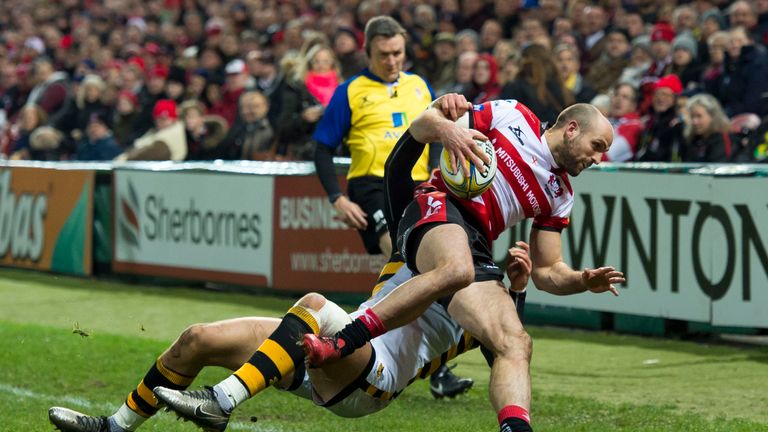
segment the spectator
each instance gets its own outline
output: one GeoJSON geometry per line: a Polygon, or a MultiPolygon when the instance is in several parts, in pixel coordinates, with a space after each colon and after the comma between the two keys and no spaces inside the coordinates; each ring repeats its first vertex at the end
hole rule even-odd
{"type": "Polygon", "coordinates": [[[333,39],[333,46],[334,52],[341,65],[341,71],[342,79],[346,80],[357,74],[361,70],[365,67],[366,61],[364,52],[360,48],[357,35],[354,30],[346,27],[341,27],[335,33],[333,39]]]}
{"type": "MultiPolygon", "coordinates": [[[[97,75],[87,75],[82,82],[77,91],[75,102],[74,123],[68,127],[57,127],[63,130],[69,130],[73,128],[80,134],[85,130],[92,118],[92,114],[97,113],[101,115],[101,118],[108,118],[110,113],[110,107],[103,103],[102,99],[106,88],[104,81],[97,75]]],[[[77,140],[81,136],[75,136],[77,140]]]]}
{"type": "Polygon", "coordinates": [[[63,134],[58,130],[50,126],[42,126],[35,129],[31,134],[29,140],[28,159],[40,161],[58,161],[70,159],[71,149],[62,145],[64,138],[63,134]]]}
{"type": "Polygon", "coordinates": [[[457,60],[456,73],[454,81],[446,93],[457,92],[455,93],[460,93],[471,84],[474,67],[474,65],[478,57],[478,52],[469,51],[471,52],[466,52],[460,55],[457,60]]]}
{"type": "Polygon", "coordinates": [[[759,34],[758,21],[758,15],[754,6],[751,2],[744,0],[737,0],[728,7],[727,12],[729,19],[730,28],[742,27],[746,30],[747,34],[751,40],[761,43],[764,41],[763,34],[759,34]]]}
{"type": "Polygon", "coordinates": [[[563,83],[565,88],[569,90],[574,96],[576,102],[589,103],[598,93],[587,83],[579,72],[581,66],[579,58],[580,58],[579,52],[576,46],[568,44],[559,44],[554,51],[556,68],[557,67],[560,79],[563,83]]]}
{"type": "Polygon", "coordinates": [[[614,140],[608,151],[604,156],[604,161],[623,162],[633,160],[644,125],[637,110],[638,92],[633,86],[627,83],[618,83],[611,92],[608,118],[614,129],[614,140]]]}
{"type": "Polygon", "coordinates": [[[228,129],[226,121],[219,116],[213,115],[205,115],[205,106],[199,101],[190,100],[183,103],[179,106],[179,109],[184,126],[188,152],[185,160],[211,160],[219,158],[221,153],[220,144],[226,136],[228,129]]]}
{"type": "Polygon", "coordinates": [[[505,0],[494,0],[493,4],[494,6],[494,12],[493,16],[502,24],[503,36],[505,38],[510,38],[512,35],[512,29],[519,26],[519,9],[522,5],[522,2],[518,2],[505,0]]]}
{"type": "Polygon", "coordinates": [[[479,32],[484,23],[493,16],[493,10],[491,4],[482,0],[465,0],[461,2],[461,14],[463,18],[463,27],[479,32]]]}
{"type": "Polygon", "coordinates": [[[521,56],[521,67],[517,78],[503,87],[500,99],[514,99],[522,101],[544,122],[553,123],[562,109],[573,102],[573,96],[563,85],[549,51],[541,45],[533,44],[523,49],[521,56]]]}
{"type": "Polygon", "coordinates": [[[54,124],[58,122],[58,118],[65,113],[67,107],[67,103],[71,95],[67,80],[68,78],[64,72],[56,71],[50,59],[46,57],[38,57],[32,64],[31,76],[34,86],[30,92],[27,101],[28,104],[34,104],[40,106],[45,112],[50,123],[54,124]]]}
{"type": "Polygon", "coordinates": [[[538,12],[540,15],[543,21],[547,26],[549,28],[553,28],[554,24],[558,17],[561,17],[563,13],[563,2],[560,0],[538,0],[539,6],[538,12]]]}
{"type": "MultiPolygon", "coordinates": [[[[281,108],[276,125],[276,132],[278,145],[275,151],[278,158],[285,158],[295,160],[312,160],[314,153],[314,148],[311,135],[324,110],[324,106],[308,89],[306,83],[306,73],[308,72],[310,59],[298,59],[303,65],[295,66],[295,73],[289,65],[288,59],[284,58],[281,67],[285,73],[285,77],[277,91],[280,95],[281,108]]],[[[322,50],[329,50],[322,45],[318,45],[308,51],[308,55],[313,56],[322,50]]]]}
{"type": "MultiPolygon", "coordinates": [[[[699,41],[699,52],[706,51],[708,46],[708,41],[711,36],[717,32],[725,30],[726,26],[725,20],[719,10],[715,9],[710,9],[702,14],[701,19],[699,41]]],[[[709,62],[709,58],[701,59],[709,62]]]]}
{"type": "Polygon", "coordinates": [[[730,42],[730,36],[729,32],[719,31],[714,33],[708,38],[707,42],[709,54],[709,62],[702,73],[702,87],[705,92],[715,95],[719,95],[719,90],[723,83],[725,54],[730,42]]]}
{"type": "Polygon", "coordinates": [[[638,37],[646,34],[646,25],[641,14],[636,10],[629,10],[625,12],[623,25],[616,26],[622,29],[626,30],[629,40],[632,41],[638,37]]]}
{"type": "Polygon", "coordinates": [[[633,40],[631,46],[630,61],[628,65],[624,70],[619,78],[618,82],[627,82],[633,85],[634,87],[639,88],[642,82],[643,77],[649,68],[653,59],[651,49],[650,37],[645,35],[637,37],[633,40]]]}
{"type": "Polygon", "coordinates": [[[706,94],[698,94],[689,99],[687,106],[690,116],[690,122],[686,123],[684,127],[685,149],[682,160],[686,162],[728,162],[732,156],[734,139],[729,133],[729,120],[718,101],[713,96],[706,94]]]}
{"type": "Polygon", "coordinates": [[[498,70],[494,57],[486,52],[478,55],[473,67],[472,80],[466,88],[463,93],[468,100],[474,104],[481,104],[489,100],[496,99],[500,92],[500,88],[497,80],[498,70]]]}
{"type": "Polygon", "coordinates": [[[457,33],[455,38],[456,42],[457,51],[459,56],[466,52],[479,52],[480,48],[480,44],[479,35],[473,30],[469,29],[465,29],[457,33]]]}
{"type": "Polygon", "coordinates": [[[630,45],[626,31],[619,29],[611,29],[606,36],[605,50],[602,53],[595,61],[585,77],[585,81],[597,92],[601,93],[606,92],[617,82],[624,70],[629,64],[630,45]]]}
{"type": "MultiPolygon", "coordinates": [[[[150,69],[146,81],[141,85],[140,90],[136,93],[141,107],[154,107],[159,100],[167,99],[165,92],[165,85],[169,72],[168,68],[162,65],[156,65],[150,69]]],[[[153,120],[152,111],[148,109],[141,109],[137,127],[142,134],[150,129],[153,124],[153,120]]]]}
{"type": "Polygon", "coordinates": [[[497,64],[500,65],[513,54],[520,54],[514,42],[510,39],[504,39],[497,42],[493,48],[492,53],[497,64]]]}
{"type": "Polygon", "coordinates": [[[582,35],[584,43],[584,54],[582,62],[588,70],[592,62],[599,58],[607,42],[605,38],[609,22],[607,12],[600,6],[589,6],[584,11],[585,23],[582,35]]]}
{"type": "Polygon", "coordinates": [[[248,71],[254,79],[253,88],[248,90],[257,90],[266,96],[271,98],[279,83],[278,69],[273,54],[268,51],[251,51],[247,56],[248,71]]]}
{"type": "Polygon", "coordinates": [[[14,119],[26,102],[27,96],[29,89],[25,84],[28,67],[24,65],[16,65],[10,63],[0,66],[0,89],[3,91],[0,94],[0,109],[5,112],[5,116],[9,122],[14,119]]]}
{"type": "Polygon", "coordinates": [[[716,95],[722,104],[728,116],[733,116],[743,113],[754,113],[762,117],[768,113],[768,80],[764,77],[768,76],[768,57],[764,50],[755,45],[746,31],[742,26],[730,30],[730,44],[726,56],[723,81],[716,95]]]}
{"type": "Polygon", "coordinates": [[[659,22],[654,27],[650,36],[651,46],[651,51],[653,58],[653,62],[647,74],[652,78],[658,78],[667,74],[671,64],[672,43],[676,35],[674,29],[667,22],[659,22]]]}
{"type": "Polygon", "coordinates": [[[165,93],[169,99],[176,101],[174,102],[180,103],[186,100],[186,96],[187,80],[185,71],[176,66],[172,66],[169,71],[169,75],[166,81],[165,93]]]}
{"type": "Polygon", "coordinates": [[[202,102],[205,97],[204,93],[208,82],[207,78],[208,74],[204,69],[197,69],[192,73],[190,74],[185,91],[184,100],[197,100],[202,102]]]}
{"type": "Polygon", "coordinates": [[[505,61],[501,63],[499,77],[499,83],[503,88],[506,84],[511,82],[515,80],[519,74],[521,57],[520,53],[514,52],[507,57],[505,61]]]}
{"type": "Polygon", "coordinates": [[[166,160],[181,161],[185,159],[187,154],[187,147],[183,122],[178,120],[177,105],[173,100],[161,99],[156,102],[151,113],[155,123],[155,127],[134,141],[132,147],[117,157],[116,160],[166,160]]]}
{"type": "Polygon", "coordinates": [[[755,41],[764,45],[768,45],[768,2],[764,0],[758,0],[754,2],[755,13],[756,12],[758,16],[758,23],[756,29],[757,36],[760,38],[755,41]]]}
{"type": "Polygon", "coordinates": [[[537,42],[544,38],[548,38],[548,33],[546,28],[539,19],[531,17],[527,17],[522,20],[520,27],[517,31],[517,35],[516,39],[521,48],[537,42]]]}
{"type": "Polygon", "coordinates": [[[248,76],[245,63],[241,59],[236,59],[229,62],[225,68],[226,76],[225,84],[221,88],[221,96],[217,101],[213,102],[208,110],[210,114],[217,115],[225,119],[228,125],[232,126],[237,115],[237,106],[240,96],[245,92],[248,76]]]}
{"type": "Polygon", "coordinates": [[[673,50],[672,55],[672,64],[670,68],[670,72],[678,76],[682,83],[684,89],[689,89],[697,87],[701,79],[704,67],[697,59],[698,49],[696,40],[689,33],[683,33],[675,37],[672,46],[673,50]]]}
{"type": "Polygon", "coordinates": [[[421,64],[417,69],[417,73],[422,76],[425,76],[432,85],[436,95],[442,95],[451,91],[455,82],[457,63],[457,51],[455,41],[455,35],[451,33],[438,33],[435,37],[433,45],[433,55],[426,61],[421,64]]]}
{"type": "Polygon", "coordinates": [[[15,127],[15,133],[12,133],[9,151],[10,159],[30,159],[30,138],[35,129],[45,124],[47,120],[47,113],[43,108],[35,104],[27,104],[20,111],[15,127]]]}
{"type": "Polygon", "coordinates": [[[646,113],[650,108],[652,97],[655,90],[655,82],[661,77],[670,73],[672,61],[672,45],[675,35],[674,29],[667,22],[659,22],[654,27],[650,36],[651,46],[652,62],[649,68],[643,75],[640,86],[641,94],[640,113],[646,113]]]}
{"type": "Polygon", "coordinates": [[[489,19],[483,23],[480,33],[480,51],[487,53],[492,53],[497,43],[502,40],[503,32],[500,22],[495,19],[489,19]]]}
{"type": "Polygon", "coordinates": [[[269,108],[268,119],[271,125],[275,125],[282,109],[280,97],[276,90],[285,77],[279,74],[278,65],[272,52],[265,50],[250,51],[246,57],[249,72],[253,79],[253,84],[246,90],[256,90],[268,98],[269,108]]]}
{"type": "Polygon", "coordinates": [[[692,36],[698,31],[699,16],[695,8],[688,4],[685,4],[678,6],[674,9],[672,17],[672,25],[676,34],[680,35],[681,34],[686,33],[692,36]]]}
{"type": "Polygon", "coordinates": [[[681,157],[682,129],[683,124],[677,112],[676,105],[676,97],[682,93],[682,84],[677,76],[669,74],[659,79],[654,85],[654,90],[652,96],[651,114],[646,123],[635,157],[635,161],[668,162],[679,162],[681,157]]]}
{"type": "Polygon", "coordinates": [[[138,98],[131,92],[127,90],[123,90],[118,93],[115,107],[113,127],[113,134],[117,142],[123,149],[131,146],[133,142],[140,134],[137,134],[137,124],[140,115],[138,111],[138,98]]]}
{"type": "Polygon", "coordinates": [[[239,103],[241,121],[239,121],[232,127],[221,145],[222,149],[221,159],[270,160],[275,157],[275,133],[267,118],[267,114],[269,110],[269,101],[265,95],[257,91],[247,91],[241,95],[239,103]]]}
{"type": "Polygon", "coordinates": [[[112,160],[123,151],[118,145],[109,127],[109,119],[104,112],[94,111],[90,115],[85,128],[85,136],[81,138],[77,144],[75,159],[82,161],[103,161],[112,160]]]}
{"type": "Polygon", "coordinates": [[[295,79],[303,82],[309,92],[323,107],[327,106],[335,90],[339,86],[340,72],[340,66],[331,49],[324,45],[316,45],[307,52],[306,56],[299,65],[296,74],[295,79]]]}

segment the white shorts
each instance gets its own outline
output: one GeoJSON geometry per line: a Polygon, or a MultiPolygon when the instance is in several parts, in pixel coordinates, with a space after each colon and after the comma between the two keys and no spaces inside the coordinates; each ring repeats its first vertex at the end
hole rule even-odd
{"type": "MultiPolygon", "coordinates": [[[[316,402],[338,415],[344,417],[358,417],[368,415],[383,409],[415,379],[427,377],[442,364],[475,345],[474,340],[460,328],[456,322],[450,317],[443,306],[433,303],[418,319],[406,325],[388,332],[371,341],[374,356],[370,369],[365,377],[355,384],[356,388],[345,398],[331,405],[323,405],[321,401],[316,402]]],[[[349,316],[356,318],[362,311],[376,303],[397,287],[412,277],[411,271],[404,265],[372,298],[362,304],[358,310],[349,316]]],[[[305,372],[304,383],[293,393],[312,400],[311,382],[305,372]]]]}

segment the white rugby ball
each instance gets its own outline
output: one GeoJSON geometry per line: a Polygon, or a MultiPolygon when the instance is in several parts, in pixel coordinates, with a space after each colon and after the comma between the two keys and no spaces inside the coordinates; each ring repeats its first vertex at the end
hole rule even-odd
{"type": "Polygon", "coordinates": [[[451,169],[450,154],[443,148],[440,159],[440,167],[442,179],[452,194],[459,198],[466,199],[470,199],[480,195],[486,191],[491,185],[497,171],[497,160],[493,144],[489,141],[475,140],[475,144],[479,146],[490,159],[490,163],[486,165],[485,174],[472,163],[468,161],[465,162],[469,171],[469,177],[465,177],[464,173],[461,167],[457,167],[455,172],[451,169]]]}

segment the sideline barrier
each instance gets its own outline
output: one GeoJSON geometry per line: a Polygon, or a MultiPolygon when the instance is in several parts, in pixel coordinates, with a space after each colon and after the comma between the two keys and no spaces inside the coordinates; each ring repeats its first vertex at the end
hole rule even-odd
{"type": "MultiPolygon", "coordinates": [[[[113,268],[115,272],[212,281],[303,292],[311,291],[368,294],[385,259],[366,255],[357,234],[335,219],[335,213],[315,176],[312,164],[293,163],[238,162],[223,164],[129,164],[116,166],[114,170],[114,253],[113,268]]],[[[346,183],[340,175],[342,186],[346,183]]]]}
{"type": "MultiPolygon", "coordinates": [[[[114,272],[223,282],[301,292],[369,294],[384,258],[367,256],[356,233],[337,221],[310,163],[245,162],[92,164],[5,162],[0,172],[0,246],[17,244],[4,250],[1,264],[85,275],[92,273],[91,249],[97,269],[111,262],[114,272]],[[45,236],[40,247],[34,220],[35,197],[46,197],[45,236]],[[15,225],[28,220],[32,230],[11,229],[5,215],[11,215],[15,225]],[[12,237],[12,233],[29,233],[25,243],[12,237]],[[71,215],[63,231],[62,215],[71,215]],[[62,184],[76,185],[64,191],[62,184]],[[63,265],[60,257],[70,258],[63,265]]],[[[617,298],[607,295],[550,296],[531,287],[529,297],[531,321],[634,330],[640,321],[657,333],[669,331],[669,322],[679,321],[768,330],[768,195],[765,190],[768,167],[759,165],[604,164],[572,180],[576,198],[570,227],[563,232],[564,260],[577,268],[608,264],[627,272],[628,281],[617,298]]],[[[524,223],[494,242],[494,254],[500,261],[517,238],[527,239],[529,224],[524,223]]],[[[339,174],[346,170],[346,160],[336,160],[339,174]]]]}
{"type": "MultiPolygon", "coordinates": [[[[560,297],[540,292],[531,286],[528,301],[534,304],[705,323],[715,326],[768,328],[768,195],[766,191],[768,170],[763,166],[714,166],[706,167],[665,164],[640,164],[633,166],[607,166],[600,170],[590,170],[571,180],[576,198],[569,228],[563,231],[563,259],[575,268],[611,265],[625,272],[628,280],[621,288],[619,298],[608,295],[584,295],[560,297]]],[[[527,238],[529,224],[522,224],[495,243],[495,258],[500,259],[514,239],[527,238]]],[[[586,316],[592,327],[606,326],[601,317],[586,316]]],[[[658,326],[658,322],[648,322],[649,327],[658,326]]],[[[665,332],[663,327],[650,333],[665,332]]]]}
{"type": "Polygon", "coordinates": [[[94,170],[80,165],[70,165],[65,169],[31,166],[0,166],[0,265],[80,275],[90,275],[92,267],[92,229],[94,170]]]}

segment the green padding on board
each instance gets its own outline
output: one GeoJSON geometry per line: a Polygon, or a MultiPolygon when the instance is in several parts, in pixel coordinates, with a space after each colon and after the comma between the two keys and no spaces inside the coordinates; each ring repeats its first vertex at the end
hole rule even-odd
{"type": "Polygon", "coordinates": [[[107,184],[96,184],[94,187],[94,209],[93,232],[94,262],[97,264],[107,264],[111,263],[112,257],[112,240],[113,236],[112,217],[112,195],[111,185],[107,184]]]}
{"type": "Polygon", "coordinates": [[[80,196],[74,208],[63,226],[55,243],[51,264],[51,270],[57,272],[83,275],[88,273],[84,263],[86,231],[86,225],[90,184],[89,182],[85,182],[80,196]]]}
{"type": "Polygon", "coordinates": [[[541,305],[530,303],[526,303],[525,308],[525,316],[524,321],[526,325],[549,325],[575,327],[577,328],[598,330],[603,328],[603,313],[594,311],[566,307],[541,305]]]}
{"type": "Polygon", "coordinates": [[[614,316],[614,330],[618,332],[652,336],[664,336],[666,332],[666,324],[664,318],[659,318],[626,314],[615,313],[614,316]]]}

